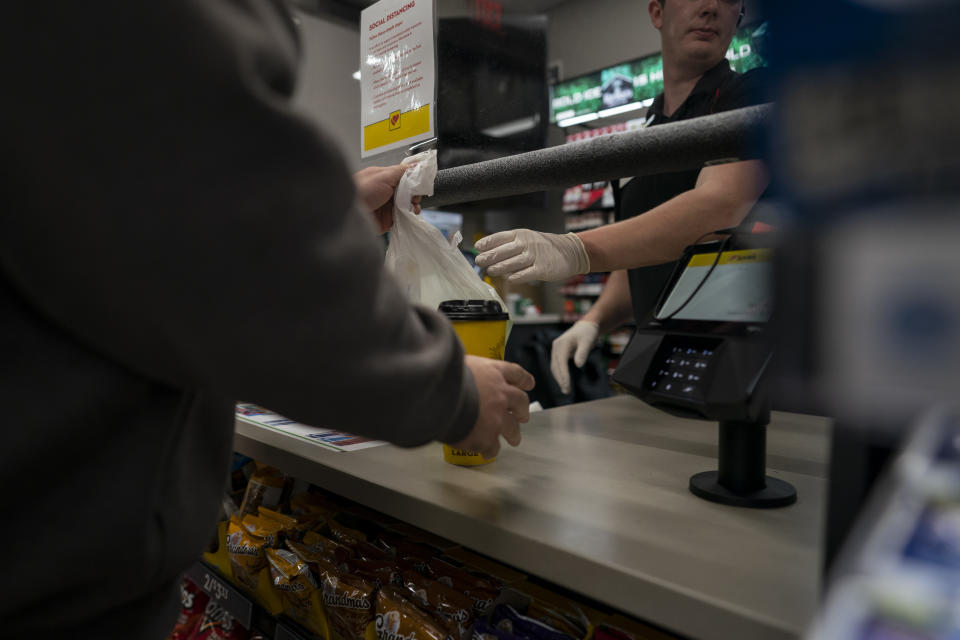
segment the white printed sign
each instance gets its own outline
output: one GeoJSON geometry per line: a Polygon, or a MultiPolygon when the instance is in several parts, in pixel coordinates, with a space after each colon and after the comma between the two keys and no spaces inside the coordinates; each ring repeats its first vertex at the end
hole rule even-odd
{"type": "Polygon", "coordinates": [[[247,403],[238,403],[235,408],[235,417],[240,420],[277,431],[337,451],[354,451],[389,444],[382,441],[373,440],[338,430],[319,428],[301,424],[253,404],[247,403]]]}
{"type": "Polygon", "coordinates": [[[435,95],[434,0],[381,0],[361,12],[361,35],[361,154],[364,158],[435,137],[435,95]]]}

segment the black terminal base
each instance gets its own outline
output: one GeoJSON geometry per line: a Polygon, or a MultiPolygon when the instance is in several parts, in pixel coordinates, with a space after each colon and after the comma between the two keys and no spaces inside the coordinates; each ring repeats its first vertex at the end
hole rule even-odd
{"type": "Polygon", "coordinates": [[[765,477],[766,486],[760,490],[744,493],[737,493],[729,490],[718,482],[719,471],[709,471],[696,474],[691,477],[689,487],[693,494],[703,499],[722,504],[733,506],[756,508],[773,508],[787,506],[796,502],[797,496],[795,488],[789,483],[769,476],[765,477]]]}
{"type": "Polygon", "coordinates": [[[719,470],[699,473],[691,477],[689,486],[692,493],[700,498],[727,505],[754,508],[773,508],[787,506],[794,503],[797,497],[795,488],[787,482],[767,476],[765,472],[766,444],[766,423],[724,421],[719,424],[719,470]]]}

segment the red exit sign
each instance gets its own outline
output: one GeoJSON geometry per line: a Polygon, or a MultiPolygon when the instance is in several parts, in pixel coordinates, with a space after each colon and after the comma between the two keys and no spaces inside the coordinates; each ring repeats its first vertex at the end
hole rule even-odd
{"type": "Polygon", "coordinates": [[[478,22],[486,28],[499,32],[502,30],[502,22],[503,8],[501,2],[494,0],[471,0],[474,12],[474,20],[478,22]]]}

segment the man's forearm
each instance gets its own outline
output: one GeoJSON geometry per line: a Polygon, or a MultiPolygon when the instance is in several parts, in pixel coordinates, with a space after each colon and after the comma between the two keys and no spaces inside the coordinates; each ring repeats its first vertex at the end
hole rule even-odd
{"type": "Polygon", "coordinates": [[[592,271],[608,271],[654,265],[669,262],[680,257],[684,248],[714,231],[739,225],[762,194],[770,180],[763,162],[758,160],[733,163],[705,168],[701,172],[695,187],[640,215],[618,223],[578,234],[586,250],[592,271]]]}
{"type": "Polygon", "coordinates": [[[608,271],[654,265],[671,261],[680,257],[684,248],[702,236],[716,230],[739,224],[743,217],[718,208],[716,203],[692,189],[641,215],[612,225],[587,231],[579,234],[587,251],[592,271],[608,271]]]}

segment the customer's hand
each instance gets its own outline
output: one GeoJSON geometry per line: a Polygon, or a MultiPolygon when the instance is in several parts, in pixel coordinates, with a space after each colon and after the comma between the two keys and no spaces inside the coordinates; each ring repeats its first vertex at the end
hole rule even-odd
{"type": "MultiPolygon", "coordinates": [[[[379,233],[386,233],[393,225],[394,193],[399,182],[408,167],[403,165],[396,165],[388,167],[369,167],[361,170],[354,174],[354,180],[359,197],[367,208],[373,213],[374,221],[379,233]]],[[[421,196],[415,196],[411,199],[415,213],[420,213],[421,196]]]]}
{"type": "Polygon", "coordinates": [[[463,441],[451,444],[454,448],[478,452],[488,459],[495,457],[500,449],[499,436],[503,436],[510,445],[517,446],[521,440],[520,423],[529,422],[529,401],[525,391],[533,388],[535,383],[533,376],[517,364],[475,356],[466,355],[465,362],[472,372],[478,390],[479,408],[477,420],[473,429],[463,441]]]}
{"type": "Polygon", "coordinates": [[[565,394],[569,394],[571,390],[571,382],[569,372],[568,362],[573,354],[574,365],[579,368],[583,367],[589,354],[595,345],[599,334],[599,325],[594,322],[581,320],[577,322],[569,329],[553,341],[551,356],[551,371],[561,390],[565,394]]]}
{"type": "Polygon", "coordinates": [[[562,235],[538,232],[527,229],[517,229],[512,231],[499,232],[483,238],[474,245],[480,253],[474,260],[479,267],[487,267],[487,273],[492,276],[508,276],[508,281],[518,283],[539,280],[553,281],[566,279],[573,275],[590,272],[590,260],[582,241],[574,232],[562,235]]]}

